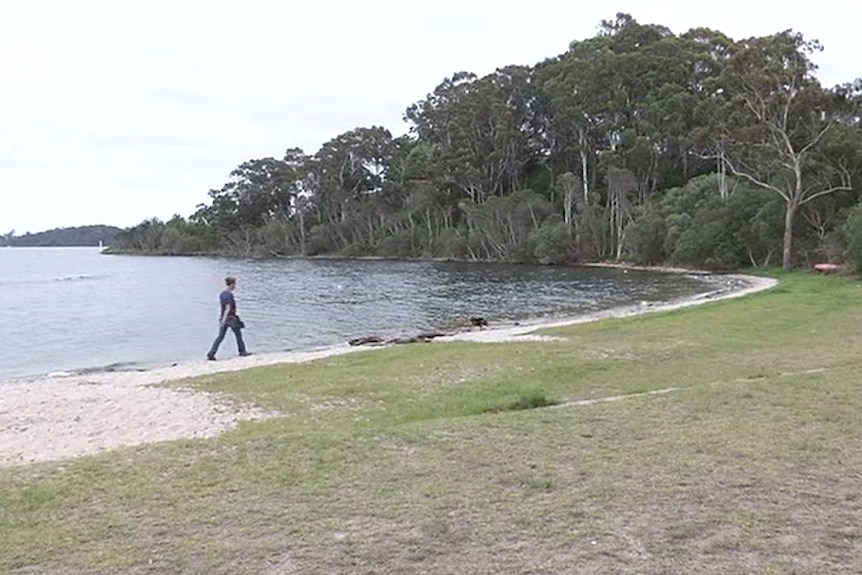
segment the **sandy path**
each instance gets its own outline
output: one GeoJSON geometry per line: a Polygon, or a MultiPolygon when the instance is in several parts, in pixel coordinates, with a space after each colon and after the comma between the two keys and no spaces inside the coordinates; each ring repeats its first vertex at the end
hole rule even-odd
{"type": "MultiPolygon", "coordinates": [[[[209,362],[204,360],[140,372],[119,371],[83,374],[59,374],[0,383],[0,467],[55,460],[96,453],[110,448],[185,438],[214,436],[233,428],[239,421],[267,417],[266,413],[252,407],[234,407],[215,395],[184,389],[171,389],[152,386],[162,382],[265,365],[302,362],[371,349],[367,347],[351,347],[346,344],[317,350],[266,354],[209,362]]],[[[637,305],[549,322],[531,322],[480,331],[476,330],[439,338],[434,341],[455,340],[485,342],[518,341],[541,338],[530,333],[539,328],[557,326],[680,308],[715,300],[741,296],[772,287],[777,282],[773,279],[737,275],[721,276],[714,290],[696,297],[660,305],[637,305]]]]}

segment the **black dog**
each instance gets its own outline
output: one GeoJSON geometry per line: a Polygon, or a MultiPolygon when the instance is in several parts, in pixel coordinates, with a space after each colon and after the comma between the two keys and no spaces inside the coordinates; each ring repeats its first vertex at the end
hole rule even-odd
{"type": "Polygon", "coordinates": [[[471,327],[479,327],[481,330],[488,326],[488,322],[484,317],[476,316],[471,316],[469,320],[471,327]]]}

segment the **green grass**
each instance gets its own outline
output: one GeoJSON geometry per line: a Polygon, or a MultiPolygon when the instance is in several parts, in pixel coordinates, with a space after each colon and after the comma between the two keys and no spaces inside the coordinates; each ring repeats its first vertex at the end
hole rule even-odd
{"type": "Polygon", "coordinates": [[[337,357],[312,363],[268,367],[192,380],[192,385],[282,412],[284,417],[243,424],[223,437],[152,444],[79,459],[0,470],[0,574],[154,574],[411,573],[838,574],[862,572],[862,388],[862,285],[850,278],[781,273],[779,286],[769,292],[677,311],[545,330],[562,341],[494,344],[446,343],[418,344],[337,357]],[[621,400],[591,403],[583,401],[622,396],[621,400]]]}

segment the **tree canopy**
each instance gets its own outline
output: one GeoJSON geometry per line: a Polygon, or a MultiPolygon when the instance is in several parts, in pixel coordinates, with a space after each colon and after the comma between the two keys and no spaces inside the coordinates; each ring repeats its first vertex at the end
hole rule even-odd
{"type": "Polygon", "coordinates": [[[786,267],[851,256],[848,218],[857,202],[862,169],[861,80],[826,88],[819,83],[811,56],[823,47],[790,29],[768,36],[734,40],[719,31],[700,27],[678,35],[662,25],[642,24],[626,13],[602,22],[595,37],[572,42],[567,52],[530,66],[505,66],[483,77],[464,71],[453,74],[404,111],[410,133],[396,137],[382,126],[360,127],[334,137],[313,154],[289,147],[283,156],[244,160],[190,217],[146,221],[118,235],[118,249],[163,253],[221,253],[243,255],[341,255],[560,263],[609,259],[729,268],[780,262],[786,267]]]}

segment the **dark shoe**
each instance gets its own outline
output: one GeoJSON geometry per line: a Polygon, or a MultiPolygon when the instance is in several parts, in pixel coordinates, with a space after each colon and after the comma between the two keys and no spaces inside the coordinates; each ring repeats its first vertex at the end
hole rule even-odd
{"type": "Polygon", "coordinates": [[[250,356],[253,354],[250,352],[243,352],[238,355],[241,357],[245,357],[250,356]]]}
{"type": "Polygon", "coordinates": [[[211,361],[215,361],[216,359],[215,355],[211,354],[207,354],[207,360],[211,361]]]}

